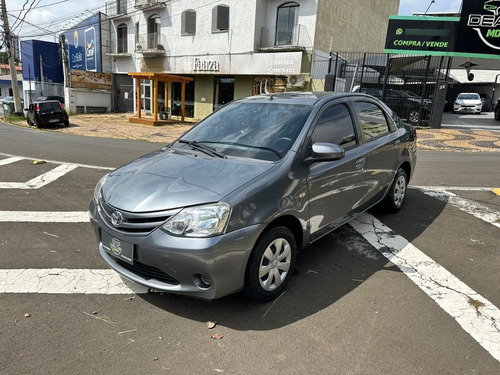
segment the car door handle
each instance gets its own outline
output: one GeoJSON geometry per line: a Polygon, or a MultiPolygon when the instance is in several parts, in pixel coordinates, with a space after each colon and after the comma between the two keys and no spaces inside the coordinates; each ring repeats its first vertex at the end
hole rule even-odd
{"type": "Polygon", "coordinates": [[[362,169],[364,166],[365,162],[365,158],[363,157],[359,158],[355,161],[355,163],[356,169],[362,169]]]}

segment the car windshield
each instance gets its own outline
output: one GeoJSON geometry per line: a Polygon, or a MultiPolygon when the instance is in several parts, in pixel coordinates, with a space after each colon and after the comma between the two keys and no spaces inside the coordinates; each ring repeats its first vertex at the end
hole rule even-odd
{"type": "Polygon", "coordinates": [[[195,148],[197,144],[209,145],[219,152],[227,156],[245,157],[270,161],[276,161],[280,159],[289,151],[303,126],[312,108],[308,105],[295,105],[277,103],[247,102],[235,102],[218,110],[204,120],[183,136],[181,140],[176,143],[176,147],[191,147],[195,148]]]}
{"type": "Polygon", "coordinates": [[[460,94],[458,97],[458,99],[465,100],[480,100],[480,98],[478,94],[460,94]]]}

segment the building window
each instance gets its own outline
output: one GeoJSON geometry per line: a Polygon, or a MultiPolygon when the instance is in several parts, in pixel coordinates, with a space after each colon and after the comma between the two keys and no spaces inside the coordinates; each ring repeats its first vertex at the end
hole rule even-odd
{"type": "Polygon", "coordinates": [[[275,45],[279,46],[282,45],[293,45],[296,40],[297,19],[299,11],[299,4],[294,2],[288,2],[278,7],[276,25],[276,36],[275,45]]]}
{"type": "Polygon", "coordinates": [[[127,39],[127,28],[126,24],[121,24],[117,26],[117,53],[124,53],[128,52],[127,39]]]}
{"type": "Polygon", "coordinates": [[[127,4],[126,0],[117,0],[116,3],[117,11],[117,15],[120,15],[127,14],[127,4]]]}
{"type": "Polygon", "coordinates": [[[152,15],[148,20],[148,49],[160,49],[161,45],[161,19],[159,15],[152,15]]]}
{"type": "Polygon", "coordinates": [[[229,7],[225,5],[218,5],[212,9],[212,32],[227,32],[229,29],[229,7]]]}
{"type": "Polygon", "coordinates": [[[135,41],[136,49],[141,49],[137,46],[141,46],[139,30],[139,22],[136,22],[135,25],[135,41]]]}
{"type": "Polygon", "coordinates": [[[196,11],[192,10],[187,10],[182,13],[181,22],[181,35],[195,35],[196,33],[196,11]]]}

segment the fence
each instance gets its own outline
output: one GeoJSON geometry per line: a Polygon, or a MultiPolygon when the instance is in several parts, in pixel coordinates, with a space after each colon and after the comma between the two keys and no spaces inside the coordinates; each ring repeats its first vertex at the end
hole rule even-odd
{"type": "Polygon", "coordinates": [[[400,55],[340,52],[329,55],[323,54],[315,54],[313,61],[312,78],[318,78],[325,77],[325,91],[356,92],[366,93],[377,97],[383,101],[403,119],[415,125],[424,125],[429,123],[436,96],[439,82],[447,81],[450,60],[444,57],[432,56],[400,55]]]}

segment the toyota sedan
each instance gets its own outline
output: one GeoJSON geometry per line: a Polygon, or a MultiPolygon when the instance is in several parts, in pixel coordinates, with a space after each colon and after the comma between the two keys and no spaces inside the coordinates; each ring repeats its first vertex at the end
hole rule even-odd
{"type": "Polygon", "coordinates": [[[280,295],[292,276],[297,252],[307,247],[330,232],[376,204],[382,204],[392,213],[400,210],[405,199],[408,183],[415,169],[416,157],[416,134],[412,126],[403,122],[382,102],[366,94],[322,93],[288,93],[257,96],[236,100],[214,112],[173,143],[114,170],[99,181],[90,205],[91,221],[97,240],[100,255],[110,267],[126,278],[156,290],[187,295],[210,300],[243,290],[251,300],[268,301],[280,295]]]}

